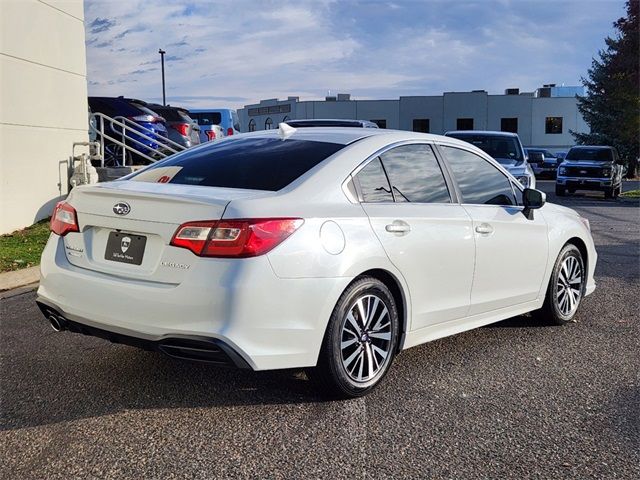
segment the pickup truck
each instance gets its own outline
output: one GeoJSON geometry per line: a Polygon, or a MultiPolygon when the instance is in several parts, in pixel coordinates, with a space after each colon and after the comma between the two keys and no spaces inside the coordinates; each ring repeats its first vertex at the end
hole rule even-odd
{"type": "Polygon", "coordinates": [[[571,148],[562,163],[558,166],[555,191],[557,196],[564,196],[566,192],[573,193],[577,190],[603,191],[605,198],[615,198],[622,192],[622,185],[623,169],[616,148],[608,146],[577,146],[571,148]]]}

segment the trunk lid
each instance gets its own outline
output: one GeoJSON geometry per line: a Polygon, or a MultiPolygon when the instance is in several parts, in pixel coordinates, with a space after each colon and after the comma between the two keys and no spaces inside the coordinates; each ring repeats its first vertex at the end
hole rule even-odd
{"type": "Polygon", "coordinates": [[[235,199],[243,199],[268,195],[273,192],[132,181],[117,181],[74,189],[67,200],[77,211],[80,232],[67,234],[64,238],[65,255],[72,265],[102,273],[132,279],[173,284],[179,284],[200,259],[188,250],[170,246],[170,242],[179,225],[191,221],[214,221],[221,218],[228,204],[235,199]]]}

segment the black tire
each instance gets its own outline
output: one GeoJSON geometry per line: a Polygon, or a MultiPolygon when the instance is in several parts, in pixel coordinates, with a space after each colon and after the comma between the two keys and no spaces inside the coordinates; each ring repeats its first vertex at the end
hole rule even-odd
{"type": "Polygon", "coordinates": [[[604,197],[605,199],[609,199],[613,198],[614,194],[614,189],[612,188],[608,188],[604,190],[604,197]]]}
{"type": "Polygon", "coordinates": [[[340,297],[331,315],[323,342],[317,366],[307,370],[307,376],[318,388],[321,393],[332,398],[354,398],[366,395],[377,386],[389,370],[396,353],[400,328],[400,322],[395,301],[389,289],[378,279],[371,277],[362,277],[350,284],[340,297]],[[371,318],[377,320],[366,329],[362,328],[363,319],[358,308],[358,300],[362,300],[367,313],[372,310],[371,318]],[[350,335],[347,330],[356,329],[348,318],[350,314],[360,328],[355,334],[350,335]],[[389,339],[374,338],[367,335],[387,336],[387,329],[389,339]],[[386,351],[386,355],[383,359],[375,348],[386,351]],[[388,319],[389,327],[374,329],[379,325],[386,324],[388,319]],[[364,375],[367,371],[375,373],[370,376],[364,375]],[[344,350],[340,345],[350,343],[344,350]],[[383,306],[388,310],[385,317],[383,306]],[[350,373],[348,367],[353,367],[350,373]]]}
{"type": "Polygon", "coordinates": [[[574,188],[569,188],[568,191],[570,194],[574,194],[576,191],[576,189],[574,188]]]}
{"type": "Polygon", "coordinates": [[[565,194],[565,188],[556,185],[555,190],[555,192],[556,196],[564,196],[565,194]]]}
{"type": "MultiPolygon", "coordinates": [[[[572,322],[583,298],[586,278],[584,263],[580,250],[574,244],[566,244],[561,251],[555,263],[548,286],[544,302],[542,308],[531,313],[544,323],[555,325],[563,325],[572,322]],[[560,283],[568,284],[561,281],[562,270],[563,266],[569,257],[574,258],[580,269],[580,280],[579,289],[575,306],[570,312],[563,311],[561,303],[559,299],[560,283]]],[[[575,289],[573,294],[576,294],[575,289]]]]}

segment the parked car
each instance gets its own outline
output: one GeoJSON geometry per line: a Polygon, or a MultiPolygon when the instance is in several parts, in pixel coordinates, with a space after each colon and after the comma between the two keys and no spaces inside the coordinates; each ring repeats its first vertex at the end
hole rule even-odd
{"type": "Polygon", "coordinates": [[[556,180],[556,195],[563,196],[566,192],[573,193],[577,190],[603,191],[605,198],[616,198],[622,191],[623,168],[616,148],[608,146],[575,146],[570,149],[565,158],[558,168],[558,174],[556,180]]]}
{"type": "Polygon", "coordinates": [[[165,119],[169,139],[187,148],[200,144],[200,128],[196,122],[189,115],[187,109],[170,106],[165,106],[157,104],[148,104],[149,108],[156,112],[165,119]]]}
{"type": "Polygon", "coordinates": [[[201,129],[201,136],[202,142],[218,139],[220,139],[220,133],[214,126],[216,125],[221,127],[223,136],[229,136],[240,133],[240,125],[239,118],[235,110],[227,109],[190,109],[189,114],[198,124],[201,129]],[[206,133],[211,131],[214,133],[206,133]]]}
{"type": "Polygon", "coordinates": [[[525,153],[520,140],[517,134],[508,132],[488,131],[451,131],[445,133],[445,136],[459,139],[472,144],[487,153],[501,164],[506,169],[526,188],[535,188],[536,178],[533,170],[527,161],[525,153]]]}
{"type": "Polygon", "coordinates": [[[345,127],[368,128],[379,128],[378,125],[373,122],[365,120],[334,119],[301,119],[299,120],[287,120],[286,123],[290,126],[295,128],[312,127],[345,127]]]}
{"type": "Polygon", "coordinates": [[[568,152],[562,151],[558,151],[560,152],[556,152],[555,155],[558,160],[558,165],[566,157],[567,153],[568,152]]]}
{"type": "Polygon", "coordinates": [[[525,151],[528,157],[528,162],[531,166],[537,178],[544,176],[555,178],[559,161],[557,157],[553,153],[546,149],[528,148],[525,151]],[[534,158],[540,161],[533,161],[534,158]]]}
{"type": "Polygon", "coordinates": [[[587,220],[571,209],[546,203],[544,193],[523,186],[485,152],[468,143],[441,136],[379,129],[337,128],[275,129],[236,136],[181,152],[118,181],[76,188],[55,207],[51,224],[52,233],[43,253],[37,302],[53,328],[91,335],[176,356],[257,370],[304,368],[324,392],[347,398],[365,395],[382,380],[397,353],[415,345],[533,311],[541,321],[565,325],[574,319],[583,297],[595,290],[593,274],[597,257],[587,220]]]}
{"type": "MultiPolygon", "coordinates": [[[[124,117],[133,122],[132,129],[137,125],[152,132],[141,131],[142,134],[150,138],[167,137],[167,129],[165,123],[165,119],[149,108],[147,103],[141,100],[121,97],[88,97],[89,107],[93,113],[99,112],[116,120],[120,117],[124,117]]],[[[109,121],[104,121],[105,134],[119,141],[124,139],[124,143],[136,151],[151,157],[156,157],[159,144],[109,121]]],[[[114,142],[106,140],[104,147],[105,155],[104,161],[106,166],[122,166],[134,163],[149,163],[147,159],[128,150],[114,142]]],[[[95,124],[100,128],[100,121],[95,124]]]]}

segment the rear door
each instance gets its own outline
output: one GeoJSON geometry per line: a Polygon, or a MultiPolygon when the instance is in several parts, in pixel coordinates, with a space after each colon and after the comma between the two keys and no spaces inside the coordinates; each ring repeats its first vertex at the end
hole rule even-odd
{"type": "Polygon", "coordinates": [[[505,174],[485,159],[467,150],[446,146],[441,146],[460,193],[463,206],[473,220],[473,233],[476,244],[475,269],[469,316],[515,305],[537,299],[546,269],[548,251],[547,225],[541,211],[535,211],[532,220],[523,215],[510,180],[505,174]]]}
{"type": "Polygon", "coordinates": [[[356,178],[364,210],[368,215],[373,229],[391,261],[403,275],[409,287],[412,310],[411,330],[416,330],[434,324],[464,317],[469,309],[475,250],[470,217],[461,206],[453,202],[442,170],[430,144],[407,144],[390,149],[371,161],[357,173],[356,178]]]}

